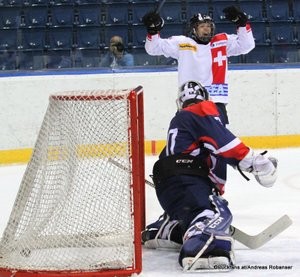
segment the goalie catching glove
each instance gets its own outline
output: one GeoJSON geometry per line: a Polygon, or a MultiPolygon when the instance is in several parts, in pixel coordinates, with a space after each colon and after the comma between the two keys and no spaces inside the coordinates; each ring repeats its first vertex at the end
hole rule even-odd
{"type": "Polygon", "coordinates": [[[255,154],[253,150],[251,148],[249,152],[246,156],[245,156],[243,160],[241,160],[238,166],[239,166],[240,170],[252,173],[259,184],[265,187],[272,187],[274,184],[277,178],[277,159],[273,157],[267,157],[263,155],[267,152],[265,152],[261,154],[255,154]]]}
{"type": "Polygon", "coordinates": [[[151,11],[144,15],[142,20],[144,25],[146,26],[148,34],[153,35],[157,34],[163,27],[164,26],[164,22],[163,18],[159,17],[161,16],[155,12],[151,11]]]}
{"type": "Polygon", "coordinates": [[[243,12],[237,7],[233,6],[228,6],[230,7],[226,7],[223,11],[226,19],[233,22],[237,24],[238,27],[245,27],[248,19],[246,14],[243,12]]]}

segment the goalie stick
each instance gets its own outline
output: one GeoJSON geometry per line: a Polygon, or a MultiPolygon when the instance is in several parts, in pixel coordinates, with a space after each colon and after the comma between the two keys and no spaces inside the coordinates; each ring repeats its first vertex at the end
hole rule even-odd
{"type": "MultiPolygon", "coordinates": [[[[256,249],[262,246],[271,240],[289,227],[292,223],[292,221],[288,215],[284,215],[281,217],[265,229],[256,235],[250,235],[244,232],[238,228],[232,225],[230,227],[230,235],[236,240],[251,249],[256,249]]],[[[129,169],[117,161],[110,158],[109,157],[108,161],[118,167],[126,171],[129,169]]],[[[156,186],[150,181],[145,178],[145,183],[150,186],[154,188],[156,186]]]]}
{"type": "Polygon", "coordinates": [[[246,246],[251,249],[256,249],[262,246],[279,234],[289,227],[292,223],[292,221],[289,217],[288,215],[284,215],[276,221],[265,229],[256,235],[249,235],[235,227],[231,225],[230,229],[230,233],[232,237],[246,246]]]}

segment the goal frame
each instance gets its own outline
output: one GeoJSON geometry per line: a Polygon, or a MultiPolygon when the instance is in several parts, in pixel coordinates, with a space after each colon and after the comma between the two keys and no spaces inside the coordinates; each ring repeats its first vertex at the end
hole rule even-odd
{"type": "MultiPolygon", "coordinates": [[[[145,171],[144,148],[144,126],[143,87],[139,86],[129,91],[127,99],[130,103],[129,107],[130,119],[130,127],[128,131],[130,139],[129,146],[131,150],[131,175],[132,199],[133,211],[132,216],[134,224],[134,261],[132,261],[132,267],[125,269],[106,269],[99,271],[57,271],[53,270],[49,271],[20,270],[16,269],[0,268],[0,276],[3,277],[99,277],[126,276],[130,276],[135,273],[138,274],[142,271],[142,256],[141,233],[142,230],[145,226],[145,171]]],[[[83,96],[79,100],[91,101],[96,100],[98,96],[83,96]]],[[[57,100],[66,100],[66,95],[51,95],[50,98],[57,100]]],[[[110,95],[104,96],[104,100],[118,99],[118,96],[110,95]]],[[[67,100],[75,100],[75,98],[71,96],[67,96],[67,100]]]]}

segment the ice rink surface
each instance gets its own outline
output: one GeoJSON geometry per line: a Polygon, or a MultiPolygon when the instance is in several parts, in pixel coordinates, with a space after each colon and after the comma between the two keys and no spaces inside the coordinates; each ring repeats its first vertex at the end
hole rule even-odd
{"type": "MultiPolygon", "coordinates": [[[[279,162],[277,183],[271,188],[265,188],[259,185],[250,174],[251,180],[247,182],[238,172],[229,167],[228,180],[224,197],[229,201],[229,206],[233,214],[233,225],[249,234],[254,235],[260,232],[271,224],[284,214],[288,214],[293,221],[293,225],[259,249],[251,250],[239,243],[235,243],[236,268],[232,271],[225,273],[183,273],[177,261],[178,252],[143,249],[143,271],[139,276],[144,277],[189,276],[211,276],[215,275],[251,277],[256,276],[300,276],[300,148],[289,148],[285,149],[272,149],[267,153],[277,158],[279,162]]],[[[9,217],[13,202],[26,167],[25,165],[0,167],[0,233],[2,234],[9,217]]],[[[146,222],[150,223],[158,218],[162,211],[157,201],[153,188],[147,186],[146,195],[146,222]]],[[[146,177],[148,180],[156,157],[146,157],[146,177]]]]}

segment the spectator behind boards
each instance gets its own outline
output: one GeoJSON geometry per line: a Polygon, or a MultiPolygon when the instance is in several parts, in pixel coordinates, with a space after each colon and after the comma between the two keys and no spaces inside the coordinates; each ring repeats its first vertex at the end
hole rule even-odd
{"type": "Polygon", "coordinates": [[[110,43],[109,52],[104,56],[100,62],[100,67],[109,67],[113,68],[125,66],[134,66],[134,62],[133,55],[126,52],[125,49],[122,38],[119,36],[114,36],[110,39],[110,43]]]}

